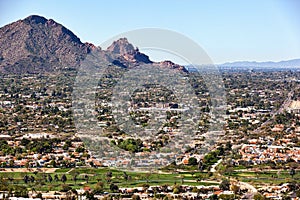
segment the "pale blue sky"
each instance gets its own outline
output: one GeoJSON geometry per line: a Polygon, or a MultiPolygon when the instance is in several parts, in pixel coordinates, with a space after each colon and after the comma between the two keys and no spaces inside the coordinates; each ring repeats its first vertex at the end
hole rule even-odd
{"type": "MultiPolygon", "coordinates": [[[[134,29],[152,27],[169,29],[180,33],[190,38],[199,44],[207,53],[215,63],[221,63],[229,61],[247,60],[252,61],[277,61],[298,58],[300,58],[300,8],[300,1],[294,0],[243,0],[228,0],[224,1],[196,0],[156,0],[146,1],[136,0],[120,1],[122,0],[100,1],[42,0],[14,0],[0,0],[0,25],[1,27],[9,23],[26,17],[32,14],[36,14],[51,18],[64,25],[75,33],[84,42],[89,42],[98,45],[110,38],[123,32],[130,31],[134,29]]],[[[153,53],[150,57],[154,60],[163,58],[157,53],[153,53]]]]}

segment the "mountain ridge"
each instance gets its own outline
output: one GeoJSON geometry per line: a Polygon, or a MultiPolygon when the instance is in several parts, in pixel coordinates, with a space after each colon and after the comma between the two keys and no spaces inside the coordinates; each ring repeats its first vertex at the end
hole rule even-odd
{"type": "Polygon", "coordinates": [[[276,62],[272,61],[256,62],[258,61],[244,61],[228,62],[221,64],[217,65],[219,66],[228,67],[264,67],[268,68],[273,67],[277,67],[281,68],[288,67],[300,67],[300,59],[293,59],[289,60],[285,60],[276,62]]]}
{"type": "Polygon", "coordinates": [[[105,51],[91,43],[84,43],[70,30],[52,19],[47,19],[44,17],[36,15],[32,15],[21,20],[11,23],[0,28],[0,72],[5,73],[38,73],[55,71],[65,69],[76,69],[80,66],[80,62],[84,60],[88,53],[94,50],[100,51],[105,54],[105,59],[115,65],[126,68],[131,68],[141,64],[155,64],[163,67],[167,67],[175,69],[184,70],[184,67],[180,67],[176,64],[172,62],[166,61],[155,63],[150,60],[148,56],[140,52],[138,48],[133,46],[126,38],[121,38],[113,42],[105,51]]]}
{"type": "MultiPolygon", "coordinates": [[[[141,52],[128,41],[127,38],[121,38],[113,42],[105,51],[91,43],[84,43],[70,30],[61,24],[51,19],[36,15],[32,15],[23,19],[6,25],[0,28],[0,72],[5,73],[35,73],[48,72],[66,69],[77,69],[88,53],[94,50],[98,50],[105,54],[108,62],[123,68],[131,68],[141,64],[152,64],[161,67],[171,68],[185,72],[189,72],[188,68],[181,65],[176,64],[171,61],[166,61],[154,62],[149,59],[149,56],[141,52]]],[[[241,61],[221,64],[216,66],[226,67],[300,67],[300,59],[293,59],[293,60],[274,62],[257,62],[241,61]]]]}

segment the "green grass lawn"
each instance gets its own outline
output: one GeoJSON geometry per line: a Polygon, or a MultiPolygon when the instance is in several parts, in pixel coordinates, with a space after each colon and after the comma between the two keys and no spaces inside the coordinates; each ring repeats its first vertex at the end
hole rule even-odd
{"type": "MultiPolygon", "coordinates": [[[[15,185],[24,185],[29,189],[34,188],[38,191],[60,191],[63,184],[67,185],[74,189],[78,189],[87,186],[94,188],[98,182],[102,182],[104,185],[104,190],[108,192],[111,183],[118,185],[118,187],[139,187],[147,185],[168,185],[181,184],[194,186],[199,185],[217,185],[217,183],[200,182],[203,180],[211,179],[207,172],[199,172],[195,171],[185,172],[179,172],[173,173],[173,171],[168,173],[146,172],[123,171],[110,168],[86,168],[84,167],[80,168],[74,168],[58,169],[53,173],[49,173],[53,179],[51,183],[46,181],[44,177],[49,175],[42,172],[35,173],[31,172],[27,173],[23,172],[6,172],[0,173],[0,183],[12,186],[15,185]],[[23,179],[25,175],[32,176],[35,178],[35,182],[26,184],[23,179]],[[54,181],[54,177],[55,173],[60,178],[64,173],[68,180],[64,183],[61,180],[57,181],[54,181]],[[125,172],[130,177],[127,181],[124,177],[125,172]],[[108,178],[107,173],[112,171],[112,177],[108,178]],[[76,173],[77,178],[76,182],[72,179],[76,173]],[[86,177],[88,177],[88,181],[87,183],[86,177]]],[[[293,178],[289,175],[289,171],[281,171],[278,178],[277,171],[260,171],[256,172],[250,171],[234,171],[230,174],[225,174],[225,177],[235,178],[241,181],[254,183],[252,184],[257,185],[262,183],[277,184],[293,181],[300,181],[300,171],[297,171],[293,178]]]]}
{"type": "Polygon", "coordinates": [[[83,188],[84,186],[88,186],[94,189],[98,182],[104,183],[104,190],[109,192],[109,187],[112,182],[120,187],[137,187],[146,185],[167,185],[182,184],[194,186],[199,185],[216,185],[212,183],[202,182],[196,181],[200,176],[202,180],[203,179],[208,177],[207,172],[190,172],[168,173],[163,173],[151,172],[153,173],[127,171],[125,172],[130,178],[126,181],[124,177],[124,172],[116,169],[106,168],[75,168],[71,169],[67,168],[68,169],[58,169],[53,173],[46,173],[40,172],[36,173],[28,172],[10,172],[0,173],[1,183],[11,185],[25,185],[29,189],[34,188],[38,191],[59,191],[62,189],[62,185],[66,184],[75,189],[83,188]],[[32,176],[35,178],[35,182],[26,184],[23,179],[25,175],[32,176]],[[64,183],[61,181],[54,181],[54,175],[57,174],[60,179],[63,174],[65,174],[68,180],[64,183]],[[52,175],[53,180],[51,183],[46,181],[44,177],[49,175],[48,174],[52,175]],[[109,183],[108,181],[107,173],[112,171],[112,176],[109,183]],[[77,178],[76,182],[72,179],[76,173],[77,178]],[[86,176],[89,178],[87,183],[86,176]]]}
{"type": "Polygon", "coordinates": [[[60,168],[62,169],[58,169],[54,172],[61,173],[65,173],[71,170],[70,168],[60,168]]]}
{"type": "Polygon", "coordinates": [[[295,181],[298,182],[300,181],[300,171],[297,171],[295,175],[292,177],[289,173],[289,171],[281,171],[278,175],[276,171],[267,171],[249,172],[245,171],[241,172],[236,172],[236,171],[229,174],[225,174],[225,176],[229,177],[236,178],[240,181],[247,182],[251,182],[255,185],[260,185],[265,183],[268,184],[277,184],[295,181]]]}

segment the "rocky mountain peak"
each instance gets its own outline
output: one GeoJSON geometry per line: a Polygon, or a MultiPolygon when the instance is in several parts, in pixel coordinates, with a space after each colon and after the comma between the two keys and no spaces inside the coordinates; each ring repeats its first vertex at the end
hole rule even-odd
{"type": "Polygon", "coordinates": [[[120,38],[112,43],[107,49],[107,53],[108,52],[112,54],[114,58],[118,60],[118,63],[121,63],[122,66],[135,66],[141,63],[152,63],[148,56],[142,53],[130,43],[129,42],[127,39],[128,38],[120,38]]]}
{"type": "Polygon", "coordinates": [[[132,44],[128,42],[127,38],[121,38],[116,41],[113,42],[107,49],[107,51],[111,52],[111,53],[123,55],[130,54],[134,54],[136,50],[135,50],[133,45],[132,44]]]}
{"type": "Polygon", "coordinates": [[[82,43],[78,37],[67,28],[51,19],[47,19],[37,15],[32,15],[24,19],[13,23],[12,23],[0,28],[0,71],[5,71],[17,73],[37,73],[40,71],[51,71],[64,68],[73,68],[79,65],[80,60],[84,59],[86,54],[90,51],[90,46],[82,43]]]}
{"type": "Polygon", "coordinates": [[[38,23],[44,24],[48,21],[47,19],[41,16],[36,15],[33,15],[29,16],[23,20],[20,21],[24,21],[22,22],[29,24],[40,24],[38,23]]]}

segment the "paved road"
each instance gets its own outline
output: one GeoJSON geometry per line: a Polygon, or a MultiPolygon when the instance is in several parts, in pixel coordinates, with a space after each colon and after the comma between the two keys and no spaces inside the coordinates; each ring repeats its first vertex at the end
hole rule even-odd
{"type": "Polygon", "coordinates": [[[252,132],[255,133],[260,133],[262,128],[267,126],[272,123],[272,121],[277,114],[279,114],[283,113],[283,111],[287,109],[291,103],[292,101],[292,96],[294,95],[294,91],[290,91],[287,96],[287,97],[279,109],[275,111],[273,111],[269,114],[273,117],[270,117],[270,119],[263,123],[256,129],[252,132]]]}
{"type": "Polygon", "coordinates": [[[214,164],[213,164],[210,170],[210,172],[214,172],[212,173],[216,172],[216,169],[217,165],[219,165],[222,161],[222,159],[220,159],[214,164]]]}
{"type": "Polygon", "coordinates": [[[244,194],[242,198],[245,199],[253,199],[255,194],[258,192],[256,188],[252,185],[248,183],[244,182],[239,182],[239,185],[244,187],[248,189],[248,192],[245,194],[244,194]]]}
{"type": "Polygon", "coordinates": [[[248,189],[249,193],[254,194],[258,192],[256,188],[252,185],[248,183],[239,181],[239,185],[242,186],[243,186],[248,189]]]}

